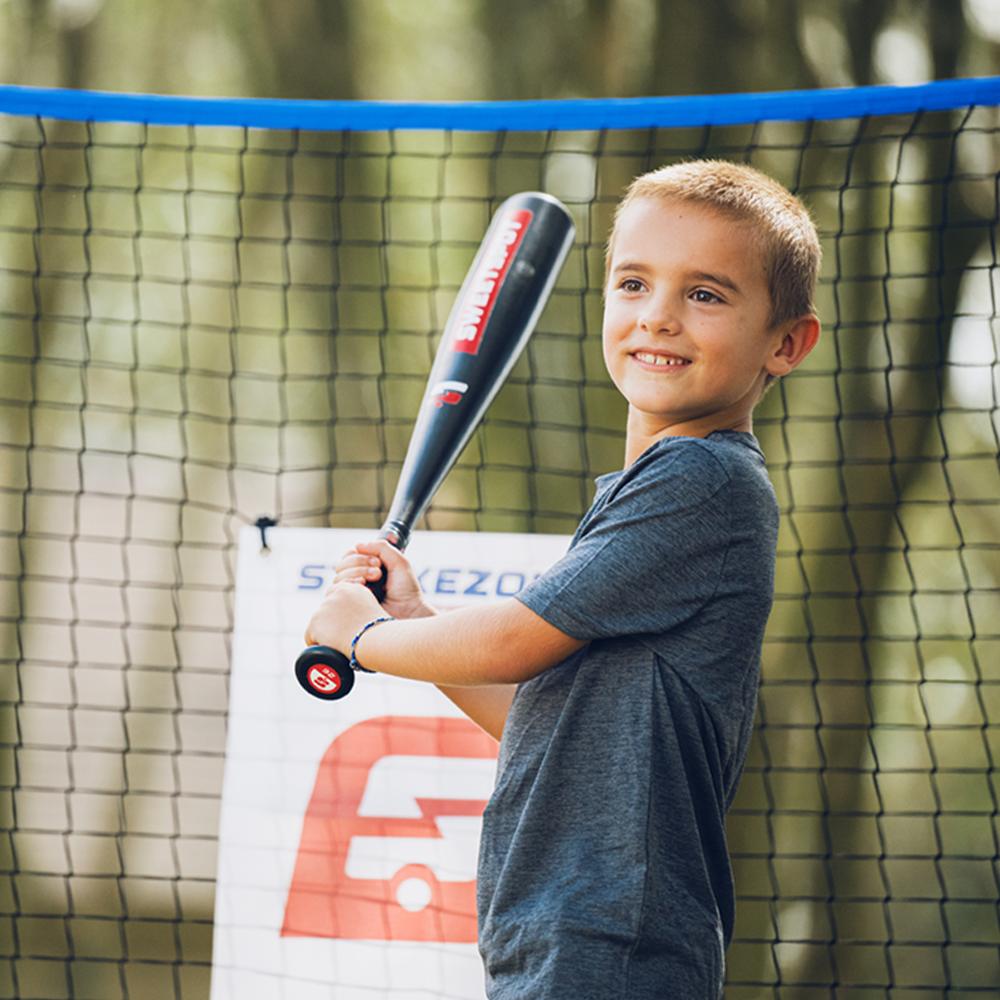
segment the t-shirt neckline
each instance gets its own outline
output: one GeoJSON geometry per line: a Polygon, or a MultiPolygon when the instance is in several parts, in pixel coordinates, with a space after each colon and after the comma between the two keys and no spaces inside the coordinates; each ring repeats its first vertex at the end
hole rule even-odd
{"type": "MultiPolygon", "coordinates": [[[[710,432],[703,440],[716,436],[730,436],[756,452],[763,458],[763,452],[756,437],[752,432],[727,429],[720,429],[710,432]]],[[[596,477],[594,481],[599,490],[614,483],[628,470],[620,469],[596,477]]],[[[657,441],[643,452],[644,456],[660,447],[663,442],[673,442],[679,438],[692,437],[688,435],[667,435],[657,441]]]]}

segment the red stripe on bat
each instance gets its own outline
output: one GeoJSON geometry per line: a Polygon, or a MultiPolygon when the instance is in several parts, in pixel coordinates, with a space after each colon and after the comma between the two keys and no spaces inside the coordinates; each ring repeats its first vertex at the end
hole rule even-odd
{"type": "Polygon", "coordinates": [[[508,212],[500,222],[485,249],[458,311],[458,321],[453,344],[454,350],[474,355],[478,353],[484,330],[492,313],[501,286],[508,272],[533,216],[531,210],[519,209],[508,212]]]}

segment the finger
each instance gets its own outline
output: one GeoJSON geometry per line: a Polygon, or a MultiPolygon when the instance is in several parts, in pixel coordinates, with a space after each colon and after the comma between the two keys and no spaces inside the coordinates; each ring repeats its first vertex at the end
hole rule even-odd
{"type": "Polygon", "coordinates": [[[356,548],[359,553],[379,558],[388,570],[406,563],[406,559],[402,552],[385,539],[377,539],[369,542],[358,543],[356,548]]]}
{"type": "Polygon", "coordinates": [[[357,574],[362,573],[366,570],[373,567],[377,564],[377,560],[373,560],[369,557],[364,557],[352,564],[342,563],[335,568],[335,577],[340,575],[349,574],[357,574]]]}
{"type": "Polygon", "coordinates": [[[350,582],[357,582],[366,583],[369,581],[380,579],[382,571],[380,566],[368,566],[353,567],[339,572],[333,577],[333,583],[350,582]]]}
{"type": "Polygon", "coordinates": [[[363,567],[373,564],[373,560],[377,562],[377,557],[356,553],[352,553],[344,557],[335,567],[335,571],[339,572],[354,567],[363,567]]]}

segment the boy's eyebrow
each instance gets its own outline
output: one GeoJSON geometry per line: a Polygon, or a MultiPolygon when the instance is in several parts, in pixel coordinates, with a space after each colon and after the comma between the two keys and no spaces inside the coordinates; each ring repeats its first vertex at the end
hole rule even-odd
{"type": "MultiPolygon", "coordinates": [[[[737,294],[742,294],[741,288],[730,278],[725,274],[701,271],[691,271],[686,273],[686,277],[699,281],[708,281],[719,285],[737,294]]],[[[611,272],[613,274],[623,271],[650,272],[650,267],[638,261],[630,261],[626,260],[614,266],[611,272]]]]}
{"type": "Polygon", "coordinates": [[[617,273],[623,271],[633,271],[648,272],[651,268],[638,261],[632,261],[626,260],[617,264],[612,268],[611,273],[617,273]]]}
{"type": "Polygon", "coordinates": [[[697,271],[691,273],[691,277],[697,280],[711,282],[719,285],[737,294],[743,294],[738,285],[724,274],[697,271]]]}

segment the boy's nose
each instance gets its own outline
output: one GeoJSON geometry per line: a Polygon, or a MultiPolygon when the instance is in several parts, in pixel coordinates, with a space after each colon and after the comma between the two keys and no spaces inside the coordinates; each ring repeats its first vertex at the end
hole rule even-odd
{"type": "Polygon", "coordinates": [[[675,312],[663,304],[650,303],[640,316],[639,321],[640,326],[643,331],[655,334],[663,333],[669,335],[678,333],[680,329],[680,324],[675,312]]]}

